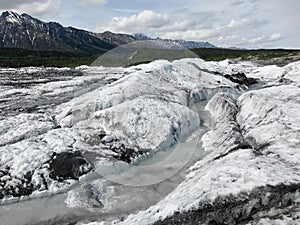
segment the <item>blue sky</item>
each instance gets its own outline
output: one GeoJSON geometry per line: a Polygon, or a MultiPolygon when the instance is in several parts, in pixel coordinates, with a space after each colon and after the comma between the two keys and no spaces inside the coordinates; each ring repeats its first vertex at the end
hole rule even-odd
{"type": "Polygon", "coordinates": [[[107,30],[115,32],[132,34],[137,33],[143,33],[149,36],[176,39],[182,39],[198,41],[208,41],[220,47],[267,48],[300,48],[300,12],[300,0],[294,0],[180,0],[71,0],[0,0],[0,7],[2,11],[9,10],[13,10],[22,13],[27,13],[46,21],[56,21],[66,26],[72,26],[96,32],[102,32],[107,30]]]}

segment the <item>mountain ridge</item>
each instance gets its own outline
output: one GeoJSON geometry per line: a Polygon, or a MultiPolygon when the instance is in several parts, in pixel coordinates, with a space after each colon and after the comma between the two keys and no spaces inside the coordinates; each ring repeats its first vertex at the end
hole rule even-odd
{"type": "Polygon", "coordinates": [[[20,15],[11,11],[5,11],[0,17],[0,47],[8,47],[21,48],[38,51],[51,51],[72,52],[76,52],[84,54],[95,54],[102,53],[121,45],[135,41],[135,39],[132,35],[107,33],[98,34],[88,31],[71,27],[65,27],[56,22],[44,22],[27,14],[22,14],[20,15]]]}
{"type": "MultiPolygon", "coordinates": [[[[113,33],[109,31],[101,33],[96,33],[89,31],[72,27],[65,27],[56,22],[44,22],[25,13],[21,14],[11,11],[4,11],[0,17],[0,48],[21,48],[29,50],[40,51],[74,52],[87,55],[101,54],[119,46],[137,41],[144,40],[135,35],[113,33]]],[[[161,38],[154,39],[147,37],[147,40],[158,40],[165,44],[172,44],[172,45],[190,49],[191,48],[197,48],[201,47],[210,48],[215,48],[217,47],[207,42],[196,42],[180,40],[161,39],[161,38]]]]}
{"type": "Polygon", "coordinates": [[[137,40],[148,41],[146,40],[156,41],[160,41],[164,42],[168,44],[171,44],[175,46],[177,45],[180,47],[187,48],[185,49],[203,48],[217,48],[216,46],[208,42],[203,42],[189,41],[180,39],[178,40],[168,39],[164,39],[159,37],[155,38],[152,38],[144,34],[140,33],[136,34],[134,34],[134,36],[137,40]]]}

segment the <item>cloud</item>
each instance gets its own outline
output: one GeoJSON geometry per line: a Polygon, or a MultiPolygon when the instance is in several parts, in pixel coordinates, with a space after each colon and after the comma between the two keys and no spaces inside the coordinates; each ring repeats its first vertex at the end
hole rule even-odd
{"type": "Polygon", "coordinates": [[[130,33],[145,33],[149,35],[154,35],[160,36],[165,33],[170,33],[174,31],[184,33],[190,29],[194,30],[207,29],[211,28],[215,19],[213,12],[192,12],[185,10],[176,11],[175,13],[167,14],[156,13],[152,10],[145,10],[137,14],[132,15],[128,17],[114,17],[111,21],[102,23],[97,25],[96,31],[101,32],[108,30],[113,32],[130,33]]]}
{"type": "Polygon", "coordinates": [[[255,20],[244,19],[238,20],[232,19],[227,26],[228,28],[232,30],[235,29],[255,29],[260,28],[268,24],[269,22],[270,21],[264,20],[259,20],[255,19],[255,20]]]}
{"type": "Polygon", "coordinates": [[[230,6],[238,6],[249,3],[255,3],[258,1],[256,0],[230,0],[230,6]]]}
{"type": "MultiPolygon", "coordinates": [[[[114,17],[111,22],[109,22],[105,29],[108,29],[115,32],[131,32],[129,33],[139,32],[142,28],[142,30],[155,29],[160,29],[167,26],[167,25],[171,23],[167,15],[156,13],[151,10],[145,10],[140,13],[136,15],[136,14],[133,15],[129,17],[114,17]]],[[[100,29],[102,28],[97,28],[100,29]]]]}
{"type": "Polygon", "coordinates": [[[103,5],[108,3],[108,0],[78,0],[78,3],[81,5],[103,5]]]}
{"type": "Polygon", "coordinates": [[[46,1],[30,0],[32,1],[28,0],[30,1],[18,0],[11,1],[5,0],[0,0],[0,4],[2,9],[11,9],[16,8],[20,5],[26,4],[27,3],[29,4],[39,2],[44,2],[46,1]]]}
{"type": "Polygon", "coordinates": [[[161,35],[162,38],[171,39],[178,39],[193,40],[197,41],[202,40],[204,40],[215,37],[219,35],[220,35],[221,31],[220,29],[207,29],[205,30],[196,30],[182,31],[178,31],[168,32],[164,34],[161,35]]]}
{"type": "MultiPolygon", "coordinates": [[[[209,29],[193,29],[192,26],[189,30],[185,31],[172,30],[171,32],[167,32],[161,35],[165,38],[176,39],[183,39],[196,40],[194,41],[201,40],[206,40],[221,37],[219,38],[222,38],[217,40],[222,40],[223,35],[224,35],[228,34],[229,35],[225,37],[235,37],[235,35],[230,35],[229,34],[236,33],[234,32],[240,33],[241,30],[247,30],[257,28],[262,26],[266,23],[265,21],[261,21],[255,20],[251,21],[246,19],[238,20],[234,20],[232,19],[228,24],[224,25],[210,27],[209,29]]],[[[274,36],[272,40],[275,40],[275,38],[279,34],[274,34],[274,36]]]]}
{"type": "Polygon", "coordinates": [[[271,35],[270,40],[278,40],[282,38],[282,35],[279,33],[275,33],[271,35]]]}
{"type": "Polygon", "coordinates": [[[51,14],[55,14],[60,8],[60,0],[31,0],[27,1],[23,0],[13,0],[15,1],[0,0],[0,7],[2,11],[11,10],[15,11],[19,13],[27,13],[31,15],[38,16],[51,13],[51,14]]]}
{"type": "Polygon", "coordinates": [[[124,13],[140,13],[141,11],[141,10],[127,9],[122,9],[116,8],[112,10],[115,10],[113,11],[124,13]]]}
{"type": "Polygon", "coordinates": [[[235,6],[244,4],[244,0],[231,0],[230,3],[231,6],[235,6]]]}
{"type": "Polygon", "coordinates": [[[250,21],[246,19],[243,19],[239,21],[232,19],[228,25],[226,26],[229,28],[235,29],[242,28],[243,28],[249,25],[250,23],[250,21]]]}
{"type": "Polygon", "coordinates": [[[152,10],[145,10],[139,13],[129,16],[115,17],[110,21],[99,24],[97,28],[97,32],[102,32],[108,30],[119,33],[127,33],[131,34],[138,33],[143,33],[151,37],[159,37],[169,39],[181,39],[197,41],[208,41],[219,46],[226,47],[239,46],[256,47],[261,47],[282,39],[281,33],[272,33],[271,35],[267,35],[262,32],[257,32],[269,23],[269,21],[261,19],[262,20],[246,18],[235,18],[228,20],[219,20],[220,16],[211,11],[205,12],[193,12],[188,9],[182,9],[169,14],[163,13],[158,13],[152,10]]]}
{"type": "Polygon", "coordinates": [[[268,46],[271,46],[272,43],[281,39],[283,39],[282,35],[279,33],[274,33],[273,35],[267,36],[263,35],[255,37],[256,36],[249,37],[245,37],[238,35],[232,35],[224,36],[220,36],[217,41],[218,43],[228,47],[237,46],[235,47],[242,46],[246,46],[255,48],[259,47],[260,48],[268,46]]]}

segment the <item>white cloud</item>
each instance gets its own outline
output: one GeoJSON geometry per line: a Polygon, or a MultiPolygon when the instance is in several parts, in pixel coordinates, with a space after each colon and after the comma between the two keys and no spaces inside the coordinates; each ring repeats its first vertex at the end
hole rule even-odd
{"type": "Polygon", "coordinates": [[[130,16],[116,17],[108,22],[102,22],[96,29],[97,32],[102,32],[108,30],[114,32],[134,34],[135,33],[143,33],[151,37],[158,37],[170,39],[181,39],[199,41],[208,41],[212,43],[223,47],[240,46],[247,46],[252,47],[270,43],[279,40],[282,36],[278,33],[273,33],[272,35],[268,35],[262,32],[257,32],[270,22],[267,21],[247,18],[237,18],[218,20],[215,12],[193,12],[187,9],[183,9],[170,14],[164,14],[155,12],[151,10],[145,10],[139,13],[130,16]]]}
{"type": "Polygon", "coordinates": [[[257,29],[262,27],[268,24],[269,22],[266,20],[261,20],[253,19],[255,20],[243,19],[240,20],[232,19],[227,26],[228,28],[232,30],[237,29],[241,29],[239,30],[246,29],[257,29]]]}
{"type": "Polygon", "coordinates": [[[249,25],[250,23],[250,21],[246,19],[243,19],[239,21],[232,19],[228,25],[226,26],[229,28],[236,29],[245,27],[249,25]]]}
{"type": "Polygon", "coordinates": [[[231,0],[230,3],[232,5],[237,6],[235,5],[240,5],[244,3],[244,0],[231,0]]]}
{"type": "Polygon", "coordinates": [[[281,34],[277,33],[271,34],[273,35],[267,36],[263,35],[255,37],[256,36],[248,37],[244,37],[240,35],[233,35],[221,36],[215,41],[219,44],[224,46],[225,47],[230,47],[234,46],[238,47],[242,46],[246,46],[250,48],[259,48],[268,47],[272,45],[272,43],[282,38],[281,34]]]}
{"type": "Polygon", "coordinates": [[[61,1],[59,0],[31,0],[27,1],[21,0],[11,1],[7,1],[1,0],[0,10],[4,11],[8,10],[12,10],[17,12],[20,13],[27,13],[34,16],[40,16],[46,14],[50,14],[48,13],[54,14],[58,12],[60,8],[60,5],[61,1]]]}
{"type": "Polygon", "coordinates": [[[108,3],[108,0],[78,0],[78,3],[81,5],[103,5],[108,3]]]}
{"type": "Polygon", "coordinates": [[[141,11],[140,10],[128,9],[122,9],[116,8],[112,10],[115,10],[113,11],[124,13],[140,13],[141,11]]]}
{"type": "Polygon", "coordinates": [[[230,5],[233,6],[238,6],[248,3],[255,3],[258,1],[256,0],[230,0],[230,5]]]}
{"type": "MultiPolygon", "coordinates": [[[[169,17],[166,15],[161,14],[153,12],[152,10],[145,10],[137,14],[135,14],[129,17],[114,17],[111,22],[109,22],[105,27],[105,23],[104,25],[104,29],[108,29],[115,32],[126,32],[133,33],[137,32],[137,33],[142,30],[155,29],[160,29],[163,27],[167,26],[170,22],[169,17]]],[[[98,31],[102,28],[98,27],[98,31]]]]}
{"type": "Polygon", "coordinates": [[[161,38],[174,39],[178,39],[193,40],[197,41],[198,40],[204,40],[218,36],[221,32],[221,30],[219,29],[209,29],[205,30],[194,30],[182,31],[178,31],[168,32],[164,34],[162,34],[161,38]]]}
{"type": "Polygon", "coordinates": [[[27,4],[29,4],[37,2],[43,2],[43,3],[47,1],[40,0],[42,1],[34,0],[27,0],[29,1],[21,0],[16,0],[12,1],[4,0],[0,0],[0,5],[2,9],[11,9],[16,8],[20,5],[27,4]]]}
{"type": "Polygon", "coordinates": [[[278,40],[282,38],[282,35],[279,33],[275,33],[271,35],[270,39],[273,40],[278,40]]]}
{"type": "Polygon", "coordinates": [[[24,12],[28,12],[29,14],[36,15],[41,15],[49,13],[53,14],[57,13],[60,9],[60,0],[49,0],[44,3],[40,2],[35,2],[31,4],[25,4],[20,6],[19,10],[23,11],[24,12]]]}
{"type": "Polygon", "coordinates": [[[115,17],[109,22],[104,22],[98,25],[96,29],[97,32],[102,32],[108,30],[113,32],[130,33],[145,33],[149,35],[156,36],[166,36],[177,35],[173,32],[184,34],[191,31],[195,32],[199,32],[200,30],[212,28],[214,20],[214,16],[212,12],[202,12],[196,13],[185,10],[170,14],[165,14],[157,13],[151,10],[145,10],[141,12],[128,17],[115,17]]]}

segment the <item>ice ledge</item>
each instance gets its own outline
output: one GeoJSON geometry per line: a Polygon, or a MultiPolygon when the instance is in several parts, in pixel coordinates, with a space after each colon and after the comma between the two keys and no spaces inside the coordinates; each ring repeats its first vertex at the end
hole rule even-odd
{"type": "Polygon", "coordinates": [[[238,98],[235,104],[232,98],[226,94],[217,96],[210,101],[208,107],[216,121],[215,127],[203,137],[204,147],[211,152],[205,159],[195,164],[191,169],[185,181],[162,201],[146,210],[130,216],[124,221],[115,221],[116,224],[183,224],[193,224],[197,223],[210,224],[238,224],[242,221],[249,224],[262,224],[271,221],[268,217],[278,217],[286,211],[299,213],[300,165],[299,161],[300,157],[299,144],[300,136],[299,127],[300,119],[298,114],[300,107],[298,103],[300,95],[300,89],[294,86],[279,86],[247,93],[238,98]],[[224,154],[224,149],[229,149],[243,139],[251,142],[248,147],[236,149],[224,154]],[[218,120],[219,115],[228,119],[218,120]],[[216,143],[214,148],[209,149],[212,143],[216,143]],[[222,110],[217,109],[223,104],[222,110]],[[236,117],[232,116],[236,110],[236,117]]]}

